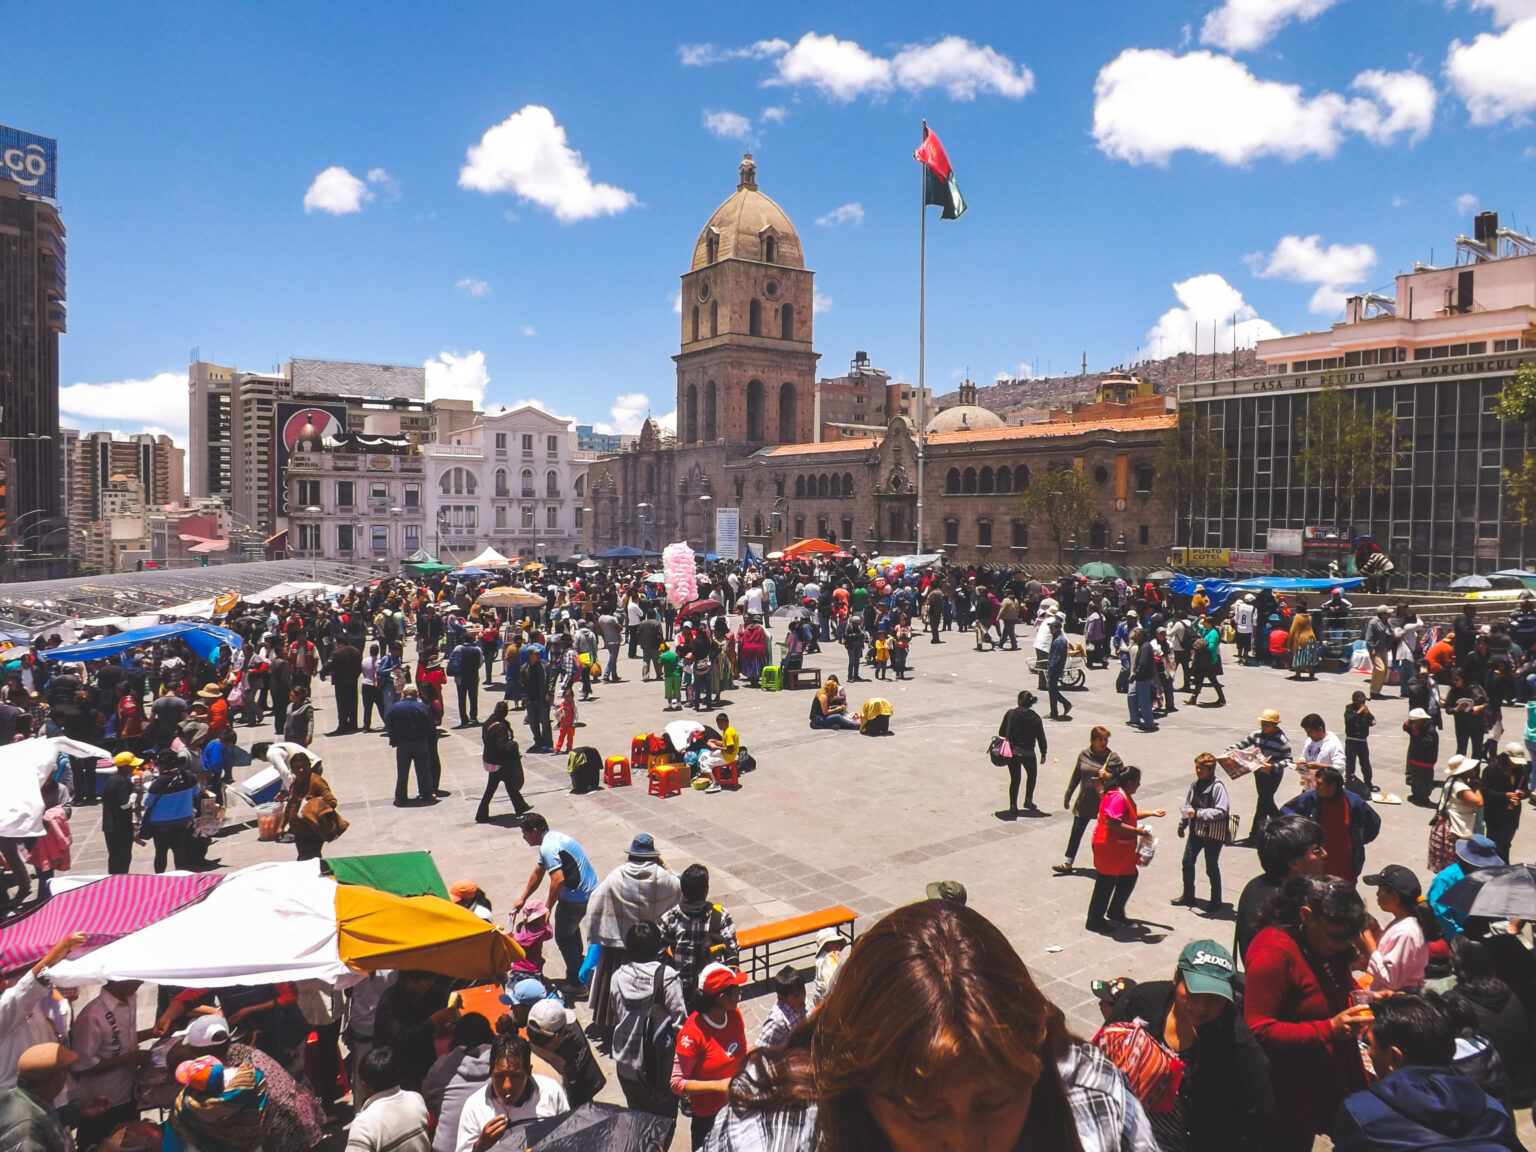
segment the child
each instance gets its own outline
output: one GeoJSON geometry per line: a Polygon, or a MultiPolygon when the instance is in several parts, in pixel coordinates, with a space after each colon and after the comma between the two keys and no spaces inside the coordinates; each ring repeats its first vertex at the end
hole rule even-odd
{"type": "Polygon", "coordinates": [[[1360,775],[1366,787],[1374,793],[1368,742],[1370,730],[1376,721],[1368,707],[1367,694],[1363,691],[1355,691],[1352,695],[1351,705],[1346,708],[1344,716],[1346,775],[1348,779],[1354,779],[1357,760],[1360,768],[1360,775]]]}
{"type": "Polygon", "coordinates": [[[777,1048],[782,1046],[792,1031],[806,1016],[806,989],[807,979],[804,973],[790,966],[785,966],[774,977],[773,984],[776,994],[776,1003],[769,1011],[761,1027],[754,1048],[777,1048]]]}
{"type": "Polygon", "coordinates": [[[524,958],[513,963],[511,970],[514,977],[519,979],[525,976],[541,976],[543,965],[542,949],[545,942],[553,937],[546,905],[540,900],[536,898],[529,900],[514,918],[511,933],[513,940],[523,949],[524,958]]]}
{"type": "Polygon", "coordinates": [[[875,679],[884,681],[887,677],[888,666],[890,659],[890,643],[883,630],[876,637],[874,649],[875,679]]]}
{"type": "Polygon", "coordinates": [[[558,733],[555,745],[555,752],[573,750],[576,721],[576,705],[573,686],[567,686],[557,707],[557,715],[558,733]]]}
{"type": "Polygon", "coordinates": [[[1411,710],[1403,727],[1410,738],[1407,753],[1406,775],[1410,793],[1410,802],[1420,806],[1431,806],[1430,794],[1435,782],[1435,765],[1438,758],[1439,735],[1427,711],[1415,708],[1411,710]]]}
{"type": "Polygon", "coordinates": [[[680,710],[682,706],[682,678],[679,656],[670,644],[662,643],[657,659],[661,669],[664,688],[664,699],[667,711],[680,710]]]}

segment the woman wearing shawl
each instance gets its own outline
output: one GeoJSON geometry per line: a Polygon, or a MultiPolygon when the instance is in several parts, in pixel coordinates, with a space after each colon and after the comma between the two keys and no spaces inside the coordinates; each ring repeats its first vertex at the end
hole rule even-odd
{"type": "Polygon", "coordinates": [[[768,636],[756,617],[748,616],[742,626],[738,639],[738,648],[741,673],[753,688],[758,686],[760,674],[768,659],[768,636]]]}
{"type": "Polygon", "coordinates": [[[642,922],[658,923],[664,913],[678,904],[680,897],[680,881],[665,866],[651,835],[641,832],[633,837],[626,862],[615,869],[599,884],[588,904],[587,936],[590,942],[600,945],[601,949],[593,977],[591,1006],[593,1023],[610,1032],[616,1021],[610,991],[611,976],[626,962],[625,937],[629,929],[642,922]]]}
{"type": "Polygon", "coordinates": [[[164,1134],[161,1152],[253,1152],[261,1146],[264,1137],[267,1096],[266,1077],[250,1063],[226,1065],[213,1056],[205,1056],[180,1063],[175,1072],[177,1082],[185,1086],[176,1098],[164,1134]]]}

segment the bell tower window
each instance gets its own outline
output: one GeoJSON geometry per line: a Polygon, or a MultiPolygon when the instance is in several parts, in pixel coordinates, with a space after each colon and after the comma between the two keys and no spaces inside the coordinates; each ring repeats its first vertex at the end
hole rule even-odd
{"type": "Polygon", "coordinates": [[[719,335],[718,301],[712,301],[710,305],[710,312],[709,333],[711,337],[715,337],[719,335]]]}
{"type": "Polygon", "coordinates": [[[700,312],[698,306],[692,307],[691,326],[691,340],[696,342],[699,338],[700,330],[700,312]]]}
{"type": "Polygon", "coordinates": [[[776,253],[776,239],[771,235],[764,238],[763,250],[765,262],[771,264],[775,263],[776,253]]]}
{"type": "Polygon", "coordinates": [[[781,331],[781,338],[785,340],[794,340],[794,309],[792,304],[782,304],[780,315],[781,331]]]}
{"type": "Polygon", "coordinates": [[[760,442],[764,440],[765,408],[765,389],[762,381],[754,379],[748,382],[746,393],[746,439],[750,442],[760,442]]]}
{"type": "Polygon", "coordinates": [[[718,236],[710,235],[706,240],[706,262],[712,264],[718,259],[718,236]]]}
{"type": "Polygon", "coordinates": [[[762,329],[761,304],[758,299],[754,298],[749,303],[749,336],[762,336],[762,329]]]}

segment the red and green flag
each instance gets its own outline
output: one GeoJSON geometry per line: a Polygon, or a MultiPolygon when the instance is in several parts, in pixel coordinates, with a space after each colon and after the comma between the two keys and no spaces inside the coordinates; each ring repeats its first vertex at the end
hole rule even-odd
{"type": "Polygon", "coordinates": [[[932,133],[924,120],[922,145],[913,155],[925,167],[924,206],[935,205],[942,207],[941,218],[949,220],[957,219],[966,212],[967,205],[960,191],[951,163],[943,146],[936,134],[932,133]]]}

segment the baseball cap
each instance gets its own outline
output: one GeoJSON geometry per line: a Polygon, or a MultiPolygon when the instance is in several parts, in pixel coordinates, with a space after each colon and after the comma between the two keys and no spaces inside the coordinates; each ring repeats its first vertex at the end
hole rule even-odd
{"type": "Polygon", "coordinates": [[[571,1019],[566,1008],[560,1002],[550,999],[543,999],[533,1006],[529,1014],[528,1025],[529,1029],[547,1036],[553,1036],[559,1033],[571,1019]]]}
{"type": "Polygon", "coordinates": [[[113,763],[115,767],[138,767],[143,765],[144,761],[128,751],[124,751],[116,754],[113,758],[113,763]]]}
{"type": "Polygon", "coordinates": [[[530,977],[518,980],[500,995],[499,999],[502,1003],[512,1005],[534,1005],[548,997],[548,991],[542,981],[530,977]]]}
{"type": "Polygon", "coordinates": [[[1383,867],[1380,873],[1364,876],[1363,883],[1372,887],[1386,887],[1406,897],[1417,898],[1422,892],[1420,881],[1414,872],[1405,866],[1394,864],[1383,867]]]}
{"type": "Polygon", "coordinates": [[[180,1036],[187,1047],[197,1049],[215,1047],[232,1039],[227,1019],[222,1014],[204,1014],[196,1017],[180,1036]]]}
{"type": "Polygon", "coordinates": [[[1112,1002],[1128,990],[1135,987],[1137,982],[1127,977],[1115,977],[1117,978],[1095,980],[1090,983],[1090,988],[1096,998],[1101,1002],[1107,1003],[1112,1002]]]}
{"type": "Polygon", "coordinates": [[[943,880],[930,883],[926,886],[926,894],[929,899],[947,900],[963,905],[967,903],[967,892],[964,886],[960,882],[952,880],[943,880]]]}
{"type": "Polygon", "coordinates": [[[746,983],[748,978],[746,974],[719,963],[710,963],[699,973],[699,990],[704,995],[714,995],[730,987],[746,983]]]}
{"type": "Polygon", "coordinates": [[[1233,959],[1227,949],[1213,940],[1206,939],[1192,942],[1181,951],[1176,968],[1182,974],[1186,988],[1190,993],[1217,995],[1229,1001],[1233,999],[1232,983],[1235,971],[1233,959]]]}

